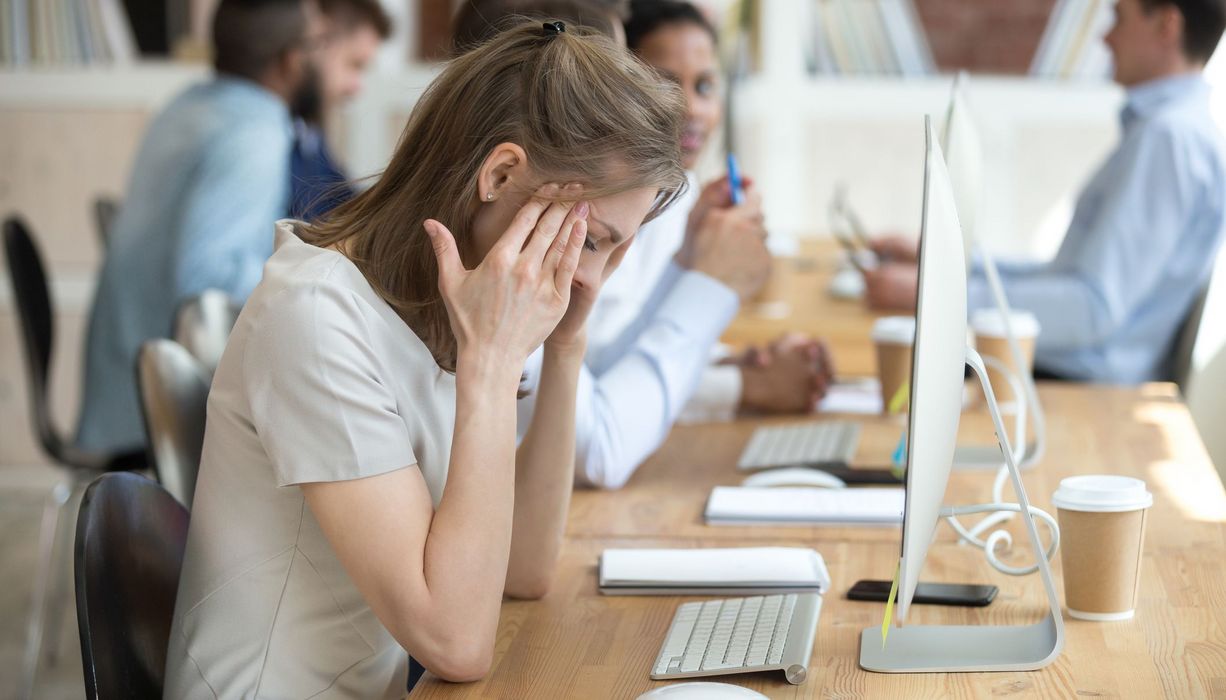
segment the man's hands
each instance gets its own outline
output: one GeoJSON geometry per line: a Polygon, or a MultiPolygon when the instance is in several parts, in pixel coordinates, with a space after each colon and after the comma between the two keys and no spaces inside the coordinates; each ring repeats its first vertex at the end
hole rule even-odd
{"type": "Polygon", "coordinates": [[[823,341],[798,334],[787,334],[764,348],[751,347],[736,360],[742,372],[742,387],[741,410],[765,413],[810,413],[825,394],[834,377],[834,368],[828,348],[823,341]]]}
{"type": "Polygon", "coordinates": [[[865,271],[865,299],[871,309],[903,311],[914,313],[917,301],[918,279],[918,267],[916,263],[898,262],[883,262],[874,269],[865,271]]]}
{"type": "Polygon", "coordinates": [[[751,179],[744,180],[745,202],[737,207],[732,204],[728,180],[725,176],[705,186],[689,216],[685,241],[675,260],[680,266],[706,274],[729,287],[744,301],[756,295],[769,279],[771,258],[765,244],[766,231],[763,225],[760,194],[753,188],[751,179]]]}
{"type": "Polygon", "coordinates": [[[897,234],[889,234],[872,239],[869,245],[870,249],[883,261],[918,263],[918,242],[913,239],[897,234]]]}

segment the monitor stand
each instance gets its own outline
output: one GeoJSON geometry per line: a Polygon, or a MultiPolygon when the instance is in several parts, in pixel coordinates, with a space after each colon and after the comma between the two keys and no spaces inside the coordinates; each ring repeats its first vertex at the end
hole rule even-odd
{"type": "MultiPolygon", "coordinates": [[[[1000,279],[999,271],[991,254],[986,245],[977,242],[975,246],[980,255],[990,291],[996,306],[1004,316],[1007,340],[1014,366],[1020,368],[1026,365],[1020,346],[1009,322],[1011,309],[1000,279]]],[[[1019,466],[1024,469],[1037,463],[1043,456],[1046,446],[1045,416],[1038,398],[1036,385],[1032,376],[1018,376],[1024,390],[1020,400],[1027,405],[1019,406],[1019,410],[1028,408],[1033,421],[1034,441],[1027,444],[1019,466]]],[[[966,445],[956,447],[953,468],[958,469],[998,469],[1004,466],[998,445],[966,445]]],[[[1025,439],[1023,427],[1020,441],[1025,439]]]]}
{"type": "Polygon", "coordinates": [[[1030,543],[1047,596],[1048,608],[1043,619],[1035,624],[1015,626],[993,625],[956,625],[952,626],[918,625],[891,628],[887,644],[882,643],[880,626],[867,628],[861,634],[860,666],[869,671],[891,673],[1022,671],[1040,669],[1057,659],[1064,647],[1064,629],[1061,611],[1051,572],[1021,478],[982,358],[974,349],[967,347],[967,361],[981,382],[996,431],[1001,443],[1030,543]]]}

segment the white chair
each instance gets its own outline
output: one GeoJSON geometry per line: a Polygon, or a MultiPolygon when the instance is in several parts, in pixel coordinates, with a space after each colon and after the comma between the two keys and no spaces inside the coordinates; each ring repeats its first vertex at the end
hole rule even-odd
{"type": "Polygon", "coordinates": [[[242,307],[221,290],[209,289],[183,303],[176,314],[173,332],[173,338],[198,360],[211,375],[217,368],[230,333],[242,307]]]}
{"type": "Polygon", "coordinates": [[[166,339],[155,339],[142,344],[138,360],[138,382],[152,460],[158,480],[178,500],[190,510],[203,446],[208,391],[211,383],[211,373],[179,343],[166,339]]]}

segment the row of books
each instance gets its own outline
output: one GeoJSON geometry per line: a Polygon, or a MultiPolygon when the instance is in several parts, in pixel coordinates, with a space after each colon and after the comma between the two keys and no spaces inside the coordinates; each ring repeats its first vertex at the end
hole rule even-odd
{"type": "Polygon", "coordinates": [[[1101,79],[1110,77],[1111,63],[1110,53],[1102,40],[1111,27],[1114,16],[1114,0],[1059,0],[1052,12],[1029,72],[1036,77],[1071,79],[1101,79]]]}
{"type": "Polygon", "coordinates": [[[809,0],[808,6],[812,36],[808,65],[810,73],[832,75],[892,75],[915,76],[935,73],[935,64],[927,38],[911,0],[809,0]]]}
{"type": "Polygon", "coordinates": [[[0,67],[23,67],[33,65],[88,64],[132,61],[138,56],[137,47],[127,15],[119,0],[0,0],[0,67]]]}

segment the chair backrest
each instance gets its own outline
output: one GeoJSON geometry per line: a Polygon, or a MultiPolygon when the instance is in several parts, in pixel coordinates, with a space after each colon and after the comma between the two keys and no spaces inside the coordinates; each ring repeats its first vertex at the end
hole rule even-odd
{"type": "Polygon", "coordinates": [[[93,205],[96,231],[104,251],[109,247],[111,230],[119,209],[119,202],[115,199],[103,196],[95,199],[93,205]]]}
{"type": "Polygon", "coordinates": [[[137,370],[141,402],[153,464],[159,481],[176,499],[190,509],[203,445],[208,391],[211,383],[211,375],[198,360],[177,342],[166,339],[155,339],[144,343],[140,349],[137,370]]]}
{"type": "Polygon", "coordinates": [[[230,333],[242,308],[221,290],[209,289],[183,303],[176,314],[173,338],[200,361],[210,374],[216,370],[230,333]]]}
{"type": "Polygon", "coordinates": [[[36,433],[44,449],[56,460],[64,461],[64,443],[52,424],[48,393],[48,379],[54,339],[53,312],[47,280],[40,253],[25,223],[19,217],[13,216],[5,220],[3,226],[4,244],[8,268],[20,321],[31,403],[31,413],[36,433]]]}
{"type": "Polygon", "coordinates": [[[1207,281],[1196,297],[1175,338],[1170,359],[1170,379],[1176,383],[1186,395],[1187,384],[1191,374],[1193,355],[1210,289],[1210,283],[1207,281]]]}
{"type": "Polygon", "coordinates": [[[91,700],[118,698],[161,698],[164,681],[164,672],[178,583],[188,531],[189,513],[154,481],[131,473],[109,473],[93,481],[84,493],[78,517],[74,553],[74,583],[86,692],[91,700]]]}

